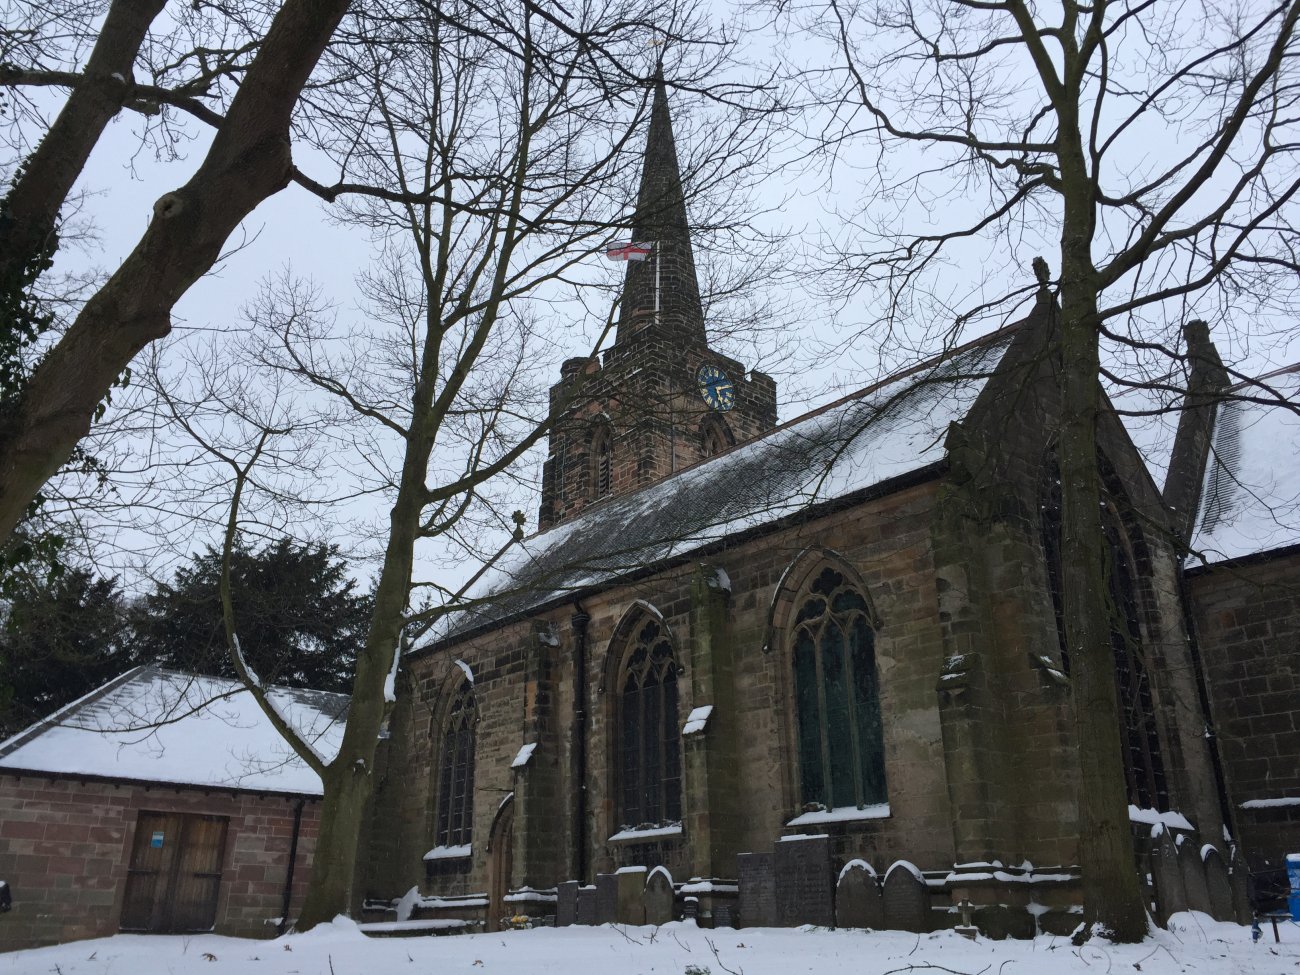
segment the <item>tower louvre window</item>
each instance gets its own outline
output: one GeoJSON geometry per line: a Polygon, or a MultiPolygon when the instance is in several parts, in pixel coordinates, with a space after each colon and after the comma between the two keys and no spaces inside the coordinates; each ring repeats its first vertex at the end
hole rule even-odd
{"type": "Polygon", "coordinates": [[[600,425],[593,435],[591,452],[592,460],[593,498],[600,498],[610,494],[612,487],[612,456],[613,448],[611,431],[607,425],[600,425]]]}

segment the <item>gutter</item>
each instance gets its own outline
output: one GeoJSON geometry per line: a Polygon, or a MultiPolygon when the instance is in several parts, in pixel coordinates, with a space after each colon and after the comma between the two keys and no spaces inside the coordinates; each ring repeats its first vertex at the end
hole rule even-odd
{"type": "Polygon", "coordinates": [[[797,524],[805,524],[817,518],[825,517],[855,505],[938,479],[948,471],[949,463],[946,456],[927,465],[842,496],[812,503],[799,510],[772,521],[760,524],[663,560],[623,573],[615,573],[605,580],[543,600],[527,608],[479,624],[415,648],[408,652],[407,659],[415,659],[450,649],[501,627],[537,616],[566,602],[588,597],[677,567],[741,545],[797,524]]]}

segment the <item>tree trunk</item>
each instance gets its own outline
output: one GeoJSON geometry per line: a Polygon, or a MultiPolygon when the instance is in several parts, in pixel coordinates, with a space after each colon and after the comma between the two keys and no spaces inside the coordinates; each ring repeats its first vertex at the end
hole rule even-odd
{"type": "Polygon", "coordinates": [[[1101,520],[1101,486],[1096,437],[1100,390],[1096,295],[1085,286],[1070,288],[1071,279],[1063,264],[1062,283],[1062,410],[1059,454],[1061,471],[1063,540],[1062,551],[1064,620],[1071,667],[1076,744],[1079,756],[1080,863],[1083,875],[1085,932],[1103,934],[1119,942],[1139,942],[1147,933],[1146,914],[1137,872],[1128,815],[1111,632],[1111,610],[1107,580],[1108,551],[1101,520]]]}
{"type": "MultiPolygon", "coordinates": [[[[418,431],[423,425],[413,423],[397,499],[390,514],[390,534],[376,591],[370,629],[358,659],[344,736],[338,754],[323,777],[324,793],[320,835],[314,855],[313,877],[296,928],[303,931],[351,911],[359,839],[373,785],[373,770],[379,735],[388,707],[383,690],[401,635],[410,589],[414,543],[418,527],[426,471],[432,442],[418,431]]],[[[427,398],[421,403],[417,391],[417,416],[421,405],[428,409],[427,398]]]]}
{"type": "Polygon", "coordinates": [[[71,91],[56,119],[20,171],[6,199],[8,221],[0,225],[0,281],[7,285],[22,268],[48,246],[59,212],[108,122],[119,112],[132,87],[134,62],[148,29],[162,9],[166,0],[113,0],[83,74],[85,80],[71,91]]]}
{"type": "Polygon", "coordinates": [[[67,460],[78,441],[88,433],[94,411],[139,349],[170,332],[170,310],[188,288],[211,268],[231,232],[259,203],[288,184],[292,171],[288,126],[295,102],[348,5],[347,0],[287,0],[273,22],[199,170],[187,184],[157,200],[153,219],[138,245],[104,287],[90,299],[71,327],[36,369],[16,411],[12,427],[0,432],[0,541],[6,540],[43,484],[67,460]]]}

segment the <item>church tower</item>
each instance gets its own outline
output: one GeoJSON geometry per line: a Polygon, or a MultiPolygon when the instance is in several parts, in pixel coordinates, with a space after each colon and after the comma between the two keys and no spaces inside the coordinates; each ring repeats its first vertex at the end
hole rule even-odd
{"type": "Polygon", "coordinates": [[[776,421],[776,387],[772,378],[757,371],[747,374],[743,364],[709,348],[690,237],[689,223],[663,76],[657,76],[631,241],[654,245],[644,260],[629,260],[614,344],[599,357],[566,360],[558,383],[550,389],[553,405],[571,396],[574,402],[550,434],[539,522],[542,530],[561,522],[592,504],[633,491],[774,428],[776,421]]]}

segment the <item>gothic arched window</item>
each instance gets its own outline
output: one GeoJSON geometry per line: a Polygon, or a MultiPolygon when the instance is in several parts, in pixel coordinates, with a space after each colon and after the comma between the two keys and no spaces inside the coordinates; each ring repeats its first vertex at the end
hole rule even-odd
{"type": "Polygon", "coordinates": [[[828,566],[817,575],[797,611],[792,633],[796,723],[800,793],[805,810],[859,807],[886,801],[883,737],[873,633],[866,598],[838,571],[828,566]]]}
{"type": "Polygon", "coordinates": [[[619,702],[619,822],[622,829],[675,824],[681,821],[681,776],[679,736],[677,668],[672,646],[662,625],[652,619],[640,626],[627,653],[619,702]]]}
{"type": "MultiPolygon", "coordinates": [[[[1121,722],[1121,741],[1129,803],[1142,808],[1168,810],[1168,791],[1159,740],[1150,680],[1146,667],[1139,617],[1137,564],[1141,539],[1136,525],[1127,526],[1118,500],[1123,498],[1122,486],[1103,460],[1103,483],[1102,528],[1107,544],[1106,574],[1110,613],[1110,636],[1121,722]]],[[[1063,596],[1061,490],[1059,468],[1054,457],[1049,457],[1045,471],[1047,480],[1040,509],[1040,526],[1064,672],[1070,672],[1070,657],[1065,633],[1063,596]]]]}
{"type": "Polygon", "coordinates": [[[591,478],[593,500],[609,495],[612,488],[613,442],[611,429],[607,424],[600,424],[595,430],[592,436],[590,453],[591,457],[591,478]]]}
{"type": "Polygon", "coordinates": [[[443,726],[435,836],[436,846],[460,846],[469,844],[472,837],[476,707],[472,683],[467,679],[462,683],[448,706],[443,726]]]}
{"type": "Polygon", "coordinates": [[[720,454],[734,445],[734,441],[724,421],[714,415],[705,418],[701,426],[701,445],[703,457],[708,458],[720,454]]]}

